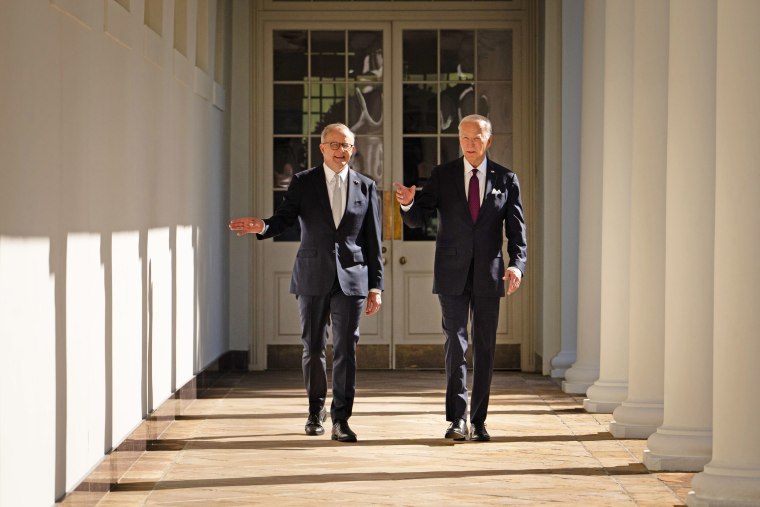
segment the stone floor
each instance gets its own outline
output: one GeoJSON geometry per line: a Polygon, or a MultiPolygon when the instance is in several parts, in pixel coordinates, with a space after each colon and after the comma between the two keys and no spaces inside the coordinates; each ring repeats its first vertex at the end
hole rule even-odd
{"type": "Polygon", "coordinates": [[[693,473],[649,473],[641,463],[645,440],[615,440],[607,430],[611,415],[585,413],[581,399],[563,393],[555,380],[537,375],[508,372],[495,372],[488,421],[491,443],[455,442],[444,439],[444,373],[429,371],[358,371],[358,389],[351,426],[360,438],[357,444],[331,442],[329,432],[317,438],[303,435],[306,403],[299,371],[225,373],[199,400],[168,400],[175,414],[143,451],[115,452],[106,458],[112,478],[98,476],[101,466],[84,482],[103,485],[100,494],[74,492],[61,505],[135,506],[150,505],[383,505],[496,505],[653,506],[684,505],[693,473]]]}

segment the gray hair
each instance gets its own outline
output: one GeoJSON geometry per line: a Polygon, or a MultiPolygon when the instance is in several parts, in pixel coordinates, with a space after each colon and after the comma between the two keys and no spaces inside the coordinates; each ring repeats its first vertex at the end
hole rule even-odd
{"type": "Polygon", "coordinates": [[[353,132],[349,128],[349,127],[342,123],[333,123],[324,127],[321,134],[321,142],[325,143],[326,138],[329,133],[336,130],[340,130],[351,137],[355,141],[355,136],[353,132]]]}
{"type": "Polygon", "coordinates": [[[476,114],[472,114],[464,117],[460,120],[459,125],[460,131],[462,123],[475,122],[479,123],[481,127],[484,131],[487,139],[489,139],[492,135],[492,125],[489,119],[484,116],[476,114]]]}

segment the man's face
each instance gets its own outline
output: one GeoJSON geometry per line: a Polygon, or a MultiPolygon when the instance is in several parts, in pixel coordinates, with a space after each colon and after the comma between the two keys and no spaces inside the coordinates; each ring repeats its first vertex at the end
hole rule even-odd
{"type": "Polygon", "coordinates": [[[481,126],[480,122],[475,121],[471,122],[465,122],[460,125],[459,134],[460,145],[465,158],[473,167],[477,167],[484,160],[487,151],[492,141],[492,137],[487,138],[487,134],[481,126]]]}
{"type": "Polygon", "coordinates": [[[323,155],[324,161],[327,166],[336,173],[339,173],[348,163],[355,149],[353,145],[354,141],[353,136],[348,133],[341,130],[333,130],[327,134],[324,142],[320,144],[320,150],[323,155]],[[330,145],[335,143],[339,144],[334,148],[330,145]],[[349,145],[351,148],[344,148],[343,145],[349,145]]]}

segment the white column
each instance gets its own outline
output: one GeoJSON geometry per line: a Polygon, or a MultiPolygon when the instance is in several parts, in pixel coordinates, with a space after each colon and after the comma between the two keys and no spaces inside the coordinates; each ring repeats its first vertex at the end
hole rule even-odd
{"type": "Polygon", "coordinates": [[[628,398],[613,412],[614,420],[610,425],[610,432],[617,438],[647,438],[662,424],[663,412],[664,352],[665,236],[665,202],[667,130],[668,22],[669,5],[667,1],[655,0],[636,0],[634,10],[633,146],[631,187],[630,300],[629,375],[628,398]]]}
{"type": "Polygon", "coordinates": [[[713,440],[712,459],[692,481],[693,489],[688,498],[688,506],[760,506],[760,403],[757,394],[760,378],[758,363],[760,356],[760,268],[760,238],[758,226],[760,222],[760,97],[760,3],[755,0],[725,0],[717,3],[716,162],[715,181],[714,369],[713,440]]]}
{"type": "Polygon", "coordinates": [[[601,289],[601,226],[603,102],[600,98],[604,92],[604,32],[605,0],[584,0],[582,103],[581,124],[581,148],[579,230],[577,345],[577,360],[565,373],[562,389],[567,393],[584,393],[599,376],[599,348],[601,289]]]}
{"type": "MultiPolygon", "coordinates": [[[[542,205],[543,225],[542,236],[544,245],[558,245],[561,237],[562,211],[561,187],[562,161],[561,154],[562,140],[561,133],[562,105],[562,51],[561,0],[547,0],[544,5],[545,33],[543,67],[543,100],[544,104],[543,125],[543,201],[542,205]]],[[[547,375],[551,367],[551,358],[561,347],[561,265],[562,251],[560,247],[543,249],[541,263],[542,303],[540,339],[536,344],[536,349],[542,360],[541,368],[542,374],[547,375]]]]}
{"type": "Polygon", "coordinates": [[[588,390],[584,406],[587,411],[610,413],[627,397],[628,365],[630,250],[630,209],[633,106],[633,0],[619,0],[607,3],[605,21],[604,96],[602,203],[601,311],[600,332],[600,377],[588,390]]]}
{"type": "Polygon", "coordinates": [[[578,273],[579,223],[579,194],[581,157],[580,153],[581,139],[581,109],[583,34],[583,0],[566,0],[561,3],[562,43],[562,68],[561,161],[561,230],[560,305],[560,352],[551,359],[551,376],[556,378],[564,377],[566,370],[577,360],[578,273]]]}
{"type": "Polygon", "coordinates": [[[716,0],[671,0],[670,4],[666,208],[665,311],[665,365],[663,425],[649,437],[643,463],[651,470],[699,471],[709,461],[711,450],[712,420],[712,368],[715,159],[715,84],[716,0]]]}

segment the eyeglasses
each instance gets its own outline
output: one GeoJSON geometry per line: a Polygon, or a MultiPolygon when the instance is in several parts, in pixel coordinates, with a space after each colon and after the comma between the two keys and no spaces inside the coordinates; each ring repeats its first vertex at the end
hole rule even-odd
{"type": "Polygon", "coordinates": [[[327,145],[333,150],[338,150],[339,148],[345,151],[349,151],[353,148],[353,144],[334,142],[324,142],[326,143],[321,143],[327,145]]]}

